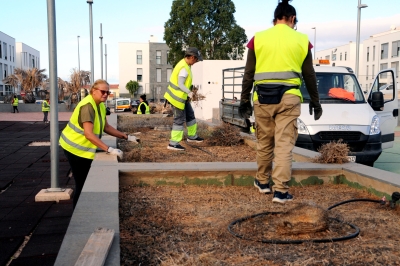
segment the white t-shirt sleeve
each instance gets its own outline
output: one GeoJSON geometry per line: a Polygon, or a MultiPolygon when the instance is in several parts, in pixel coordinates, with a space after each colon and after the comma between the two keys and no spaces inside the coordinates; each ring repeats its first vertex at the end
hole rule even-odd
{"type": "Polygon", "coordinates": [[[178,84],[180,89],[186,93],[189,94],[190,92],[189,87],[188,89],[185,85],[185,82],[189,74],[185,68],[182,68],[179,73],[178,78],[178,84]]]}

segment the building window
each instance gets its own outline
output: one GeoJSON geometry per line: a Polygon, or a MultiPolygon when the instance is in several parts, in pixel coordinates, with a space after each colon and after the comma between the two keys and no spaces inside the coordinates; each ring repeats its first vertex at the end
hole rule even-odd
{"type": "Polygon", "coordinates": [[[375,46],[373,46],[373,59],[371,60],[375,61],[375,46]]]}
{"type": "Polygon", "coordinates": [[[167,83],[169,81],[172,73],[172,69],[170,68],[168,68],[167,71],[167,83]]]}
{"type": "Polygon", "coordinates": [[[138,68],[137,71],[137,82],[142,82],[142,78],[143,72],[142,68],[138,68]]]}
{"type": "Polygon", "coordinates": [[[332,54],[332,61],[336,61],[336,54],[332,54]]]}
{"type": "Polygon", "coordinates": [[[374,70],[375,65],[372,65],[372,70],[371,68],[372,72],[372,78],[374,78],[375,77],[374,70]]]}
{"type": "Polygon", "coordinates": [[[330,56],[328,55],[329,56],[325,56],[326,61],[327,60],[330,60],[330,56]]]}
{"type": "Polygon", "coordinates": [[[2,44],[0,40],[0,60],[2,57],[2,44]]]}
{"type": "Polygon", "coordinates": [[[388,43],[384,43],[386,44],[382,44],[381,51],[381,59],[387,59],[388,57],[388,43]]]}
{"type": "Polygon", "coordinates": [[[161,64],[161,51],[157,50],[156,53],[156,64],[161,64]]]}
{"type": "Polygon", "coordinates": [[[366,66],[366,79],[368,79],[369,66],[366,66]]]}
{"type": "MultiPolygon", "coordinates": [[[[166,51],[167,64],[171,64],[169,62],[169,50],[166,51]]],[[[167,75],[167,77],[168,77],[168,76],[167,75]]]]}
{"type": "Polygon", "coordinates": [[[340,61],[342,61],[342,53],[340,53],[340,61]]]}
{"type": "Polygon", "coordinates": [[[394,68],[395,69],[396,77],[399,77],[399,61],[395,62],[392,62],[391,64],[391,68],[394,68]]]}
{"type": "Polygon", "coordinates": [[[9,61],[12,61],[12,55],[11,52],[12,54],[11,45],[9,45],[9,46],[9,61]]]}
{"type": "Polygon", "coordinates": [[[392,57],[399,57],[400,55],[400,40],[398,41],[396,41],[392,42],[392,57]]]}
{"type": "Polygon", "coordinates": [[[4,55],[4,59],[7,60],[7,44],[3,42],[4,55]]]}
{"type": "MultiPolygon", "coordinates": [[[[382,70],[389,68],[388,67],[388,63],[383,63],[382,65],[381,63],[380,70],[382,70]]],[[[383,78],[387,78],[387,73],[384,73],[380,74],[380,77],[383,78]]]]}
{"type": "Polygon", "coordinates": [[[347,52],[345,52],[345,59],[344,59],[346,62],[347,58],[347,52]]]}
{"type": "Polygon", "coordinates": [[[4,64],[4,73],[3,78],[6,78],[7,77],[8,65],[4,64]]]}
{"type": "Polygon", "coordinates": [[[136,54],[137,60],[137,64],[142,64],[142,51],[141,50],[137,50],[136,54]]]}
{"type": "Polygon", "coordinates": [[[161,70],[162,69],[158,68],[156,70],[156,82],[161,82],[161,70]]]}
{"type": "Polygon", "coordinates": [[[369,47],[367,47],[367,62],[369,62],[369,47]]]}

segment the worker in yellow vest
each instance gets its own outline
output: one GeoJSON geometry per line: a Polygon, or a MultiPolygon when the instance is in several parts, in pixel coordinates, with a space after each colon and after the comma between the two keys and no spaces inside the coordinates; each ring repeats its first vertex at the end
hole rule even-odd
{"type": "Polygon", "coordinates": [[[75,208],[91,166],[93,160],[95,156],[97,148],[101,149],[112,155],[115,155],[122,160],[123,155],[122,151],[116,148],[111,147],[104,143],[101,139],[104,132],[112,136],[131,141],[136,141],[135,137],[131,136],[119,131],[107,123],[106,114],[106,108],[104,103],[110,93],[107,81],[99,79],[93,84],[90,90],[90,94],[80,101],[76,107],[68,123],[61,133],[59,141],[69,162],[75,181],[75,191],[73,201],[73,207],[75,208]]]}
{"type": "Polygon", "coordinates": [[[19,113],[18,107],[19,101],[16,94],[15,96],[14,94],[14,98],[11,100],[11,104],[13,107],[13,112],[14,114],[17,110],[17,113],[19,113]]]}
{"type": "Polygon", "coordinates": [[[196,47],[189,47],[185,52],[185,56],[174,68],[170,78],[169,85],[164,97],[171,105],[174,117],[172,130],[171,133],[171,138],[167,149],[180,151],[184,151],[186,149],[179,144],[183,137],[184,124],[186,121],[186,125],[188,134],[187,142],[203,142],[204,139],[197,135],[197,124],[193,109],[190,103],[190,98],[192,98],[192,75],[191,66],[197,62],[203,60],[201,53],[196,47]]]}
{"type": "Polygon", "coordinates": [[[137,114],[150,114],[150,108],[148,103],[146,99],[146,95],[144,94],[142,95],[141,95],[139,99],[140,103],[137,110],[137,114]]]}
{"type": "Polygon", "coordinates": [[[282,0],[278,5],[274,13],[273,27],[255,34],[248,44],[248,53],[243,81],[239,113],[243,118],[248,119],[252,113],[251,101],[250,97],[254,82],[254,92],[253,97],[256,135],[258,140],[257,149],[257,160],[258,168],[254,184],[258,189],[260,193],[270,193],[271,189],[269,184],[271,176],[274,184],[272,188],[274,192],[272,202],[283,203],[293,200],[293,196],[288,192],[289,188],[288,183],[291,179],[292,153],[298,134],[297,129],[297,119],[300,115],[300,104],[303,99],[299,89],[303,77],[311,99],[309,104],[310,116],[314,110],[314,119],[318,120],[322,114],[322,109],[319,99],[315,72],[312,64],[311,45],[306,35],[296,31],[297,16],[295,8],[286,0],[282,0]],[[274,167],[272,170],[272,161],[274,161],[274,167]]]}
{"type": "Polygon", "coordinates": [[[44,101],[43,99],[42,106],[42,111],[44,115],[43,122],[45,123],[49,123],[48,118],[48,113],[50,110],[50,108],[49,99],[45,99],[44,101]]]}

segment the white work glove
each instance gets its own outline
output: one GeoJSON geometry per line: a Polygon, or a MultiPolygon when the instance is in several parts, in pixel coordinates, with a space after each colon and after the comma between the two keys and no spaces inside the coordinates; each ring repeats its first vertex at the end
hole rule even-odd
{"type": "Polygon", "coordinates": [[[193,93],[191,90],[188,94],[188,96],[191,100],[193,97],[193,93]]]}
{"type": "Polygon", "coordinates": [[[123,152],[119,149],[114,148],[110,147],[109,147],[107,151],[107,153],[113,155],[117,155],[119,159],[120,157],[121,161],[123,157],[123,152]]]}
{"type": "Polygon", "coordinates": [[[138,144],[137,138],[136,137],[132,135],[128,135],[128,139],[127,140],[136,144],[137,142],[138,144]]]}

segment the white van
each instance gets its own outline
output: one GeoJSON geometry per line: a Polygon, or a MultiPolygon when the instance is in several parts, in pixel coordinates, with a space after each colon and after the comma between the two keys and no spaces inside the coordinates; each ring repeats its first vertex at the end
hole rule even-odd
{"type": "Polygon", "coordinates": [[[305,101],[301,104],[301,115],[298,119],[298,138],[295,146],[317,151],[322,144],[341,139],[350,146],[349,160],[372,166],[380,155],[383,149],[393,147],[394,139],[394,131],[398,121],[398,95],[396,86],[392,86],[391,90],[384,93],[379,91],[391,84],[396,84],[395,69],[387,69],[379,72],[368,91],[362,91],[357,79],[352,70],[346,67],[314,66],[323,113],[320,119],[315,121],[313,116],[309,114],[309,103],[310,99],[304,83],[300,88],[305,101]],[[345,94],[335,94],[332,89],[337,89],[345,94]],[[350,97],[343,97],[343,95],[350,95],[350,97]]]}
{"type": "MultiPolygon", "coordinates": [[[[395,69],[387,69],[379,72],[368,91],[362,91],[358,81],[351,68],[346,67],[320,66],[314,66],[317,78],[317,82],[323,113],[320,119],[315,121],[314,116],[309,114],[309,106],[310,98],[304,82],[300,89],[305,100],[301,105],[301,114],[297,121],[298,135],[296,146],[315,151],[319,149],[322,144],[342,139],[350,147],[349,159],[354,162],[372,166],[384,149],[393,147],[394,141],[394,131],[398,121],[398,92],[395,69]],[[389,85],[390,90],[386,90],[389,85]],[[386,92],[379,91],[384,89],[386,92]]],[[[250,128],[250,122],[254,122],[254,117],[250,117],[250,121],[246,121],[238,114],[239,102],[228,101],[227,97],[241,94],[241,79],[244,68],[223,69],[223,83],[222,87],[224,100],[220,101],[220,114],[221,120],[244,128],[250,128]],[[236,74],[232,77],[231,72],[236,74]]]]}
{"type": "Polygon", "coordinates": [[[121,112],[130,111],[131,109],[131,104],[130,106],[131,100],[128,98],[120,98],[115,100],[115,112],[123,111],[121,112]]]}

